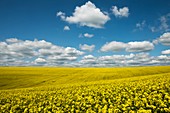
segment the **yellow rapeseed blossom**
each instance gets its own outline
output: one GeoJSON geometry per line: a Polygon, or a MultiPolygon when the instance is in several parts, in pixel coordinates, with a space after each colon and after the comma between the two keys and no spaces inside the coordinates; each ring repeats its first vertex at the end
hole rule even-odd
{"type": "Polygon", "coordinates": [[[169,113],[170,111],[170,66],[165,66],[163,67],[159,67],[117,68],[37,68],[30,67],[20,68],[13,67],[5,68],[0,68],[1,73],[0,74],[0,113],[63,113],[118,113],[122,112],[127,113],[152,113],[156,112],[169,113]],[[4,81],[8,81],[6,87],[4,81]],[[120,78],[119,73],[121,76],[120,78]]]}

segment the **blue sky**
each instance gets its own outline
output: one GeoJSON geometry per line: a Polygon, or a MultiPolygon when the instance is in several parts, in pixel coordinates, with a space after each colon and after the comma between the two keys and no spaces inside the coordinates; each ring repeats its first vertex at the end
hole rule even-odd
{"type": "Polygon", "coordinates": [[[170,63],[170,19],[170,1],[166,0],[141,0],[143,1],[135,0],[109,0],[105,1],[93,0],[49,0],[1,0],[0,3],[0,65],[5,66],[33,66],[31,65],[40,66],[100,66],[104,67],[111,66],[129,66],[152,65],[169,65],[170,63]]]}

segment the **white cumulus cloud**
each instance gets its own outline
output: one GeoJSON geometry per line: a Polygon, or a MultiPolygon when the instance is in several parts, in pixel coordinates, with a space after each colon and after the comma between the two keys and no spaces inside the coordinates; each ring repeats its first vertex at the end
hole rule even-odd
{"type": "Polygon", "coordinates": [[[65,13],[61,12],[59,12],[58,11],[57,16],[60,16],[62,20],[63,20],[69,23],[78,24],[81,26],[86,26],[96,28],[102,28],[107,21],[110,20],[110,17],[102,12],[100,9],[95,6],[92,2],[89,1],[85,3],[86,4],[79,7],[79,6],[76,7],[74,12],[72,16],[65,17],[65,13]]]}
{"type": "Polygon", "coordinates": [[[70,47],[66,47],[64,50],[64,53],[67,55],[76,56],[83,55],[85,53],[81,51],[80,51],[75,48],[70,47]]]}
{"type": "Polygon", "coordinates": [[[0,42],[0,65],[3,66],[22,66],[41,65],[56,66],[58,65],[63,66],[61,65],[69,64],[69,62],[75,61],[79,58],[78,57],[84,54],[84,52],[80,51],[75,48],[71,47],[62,47],[51,43],[44,40],[38,40],[36,39],[32,41],[30,40],[21,40],[12,38],[10,39],[6,39],[6,41],[2,42],[0,42]],[[34,59],[36,60],[33,60],[34,59]]]}
{"type": "Polygon", "coordinates": [[[138,41],[134,42],[129,42],[127,47],[126,50],[128,52],[141,52],[150,51],[154,49],[154,45],[150,42],[148,41],[136,42],[138,41]]]}
{"type": "Polygon", "coordinates": [[[92,45],[82,44],[84,45],[80,44],[79,46],[81,50],[92,52],[94,50],[95,46],[96,45],[92,45]]]}
{"type": "Polygon", "coordinates": [[[38,63],[45,63],[46,61],[46,60],[42,58],[39,58],[35,59],[35,62],[38,63]]]}
{"type": "Polygon", "coordinates": [[[111,8],[113,14],[117,17],[128,17],[129,15],[129,8],[127,7],[119,8],[119,10],[117,6],[112,6],[112,10],[111,8]]]}
{"type": "Polygon", "coordinates": [[[124,43],[122,42],[113,41],[108,43],[107,43],[102,46],[100,50],[103,52],[113,51],[111,52],[121,51],[125,49],[127,52],[143,52],[150,51],[154,49],[154,45],[150,42],[149,41],[133,42],[124,43]]]}
{"type": "Polygon", "coordinates": [[[68,31],[70,30],[70,27],[68,26],[64,26],[63,30],[68,31]]]}
{"type": "Polygon", "coordinates": [[[83,57],[82,60],[81,59],[79,63],[83,66],[83,65],[86,66],[95,66],[93,65],[97,64],[97,58],[92,55],[87,55],[83,57]]]}
{"type": "Polygon", "coordinates": [[[57,12],[56,16],[58,16],[63,20],[65,20],[65,13],[64,13],[60,11],[58,12],[57,12]]]}
{"type": "Polygon", "coordinates": [[[22,41],[20,40],[19,40],[16,38],[9,38],[11,39],[6,39],[6,42],[9,43],[17,43],[22,41]]]}
{"type": "Polygon", "coordinates": [[[161,44],[169,46],[170,44],[170,32],[167,32],[162,35],[157,39],[161,44]]]}
{"type": "Polygon", "coordinates": [[[169,65],[170,63],[170,56],[163,55],[157,56],[150,56],[149,53],[144,52],[146,53],[140,52],[142,53],[132,54],[132,53],[128,55],[119,55],[103,56],[95,57],[92,55],[88,55],[83,57],[79,62],[79,66],[84,66],[101,67],[105,67],[122,66],[139,66],[156,65],[169,65]]]}
{"type": "Polygon", "coordinates": [[[100,50],[103,52],[113,51],[112,52],[120,51],[126,48],[127,46],[127,44],[122,42],[113,41],[108,43],[107,43],[102,46],[100,50]]]}
{"type": "Polygon", "coordinates": [[[87,33],[86,33],[85,32],[84,37],[91,38],[95,35],[87,33]]]}
{"type": "Polygon", "coordinates": [[[166,50],[165,50],[160,53],[164,54],[168,54],[166,55],[170,54],[170,49],[166,50]]]}

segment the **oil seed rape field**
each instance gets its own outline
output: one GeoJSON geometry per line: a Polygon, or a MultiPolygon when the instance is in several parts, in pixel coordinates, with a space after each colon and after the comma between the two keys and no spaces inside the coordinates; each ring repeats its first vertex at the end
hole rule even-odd
{"type": "Polygon", "coordinates": [[[153,67],[137,67],[115,68],[65,68],[43,67],[0,67],[0,113],[170,113],[170,66],[155,66],[153,67]]]}

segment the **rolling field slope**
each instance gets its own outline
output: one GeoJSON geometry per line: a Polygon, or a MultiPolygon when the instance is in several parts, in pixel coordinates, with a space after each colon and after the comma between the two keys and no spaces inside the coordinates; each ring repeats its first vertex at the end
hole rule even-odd
{"type": "Polygon", "coordinates": [[[0,89],[9,89],[22,88],[33,87],[51,85],[70,84],[79,83],[83,83],[97,81],[104,81],[108,80],[121,79],[134,77],[143,76],[154,75],[159,74],[170,73],[170,66],[163,66],[161,67],[146,67],[116,68],[57,68],[37,67],[1,67],[0,70],[0,89]]]}
{"type": "Polygon", "coordinates": [[[56,113],[56,112],[61,113],[69,112],[73,113],[78,112],[101,113],[134,112],[144,113],[146,112],[150,113],[155,112],[170,112],[170,66],[160,66],[156,67],[138,67],[116,68],[71,68],[37,67],[0,67],[0,112],[4,113],[9,112],[16,112],[20,113],[23,112],[28,113],[32,112],[33,113],[37,112],[56,113]]]}

